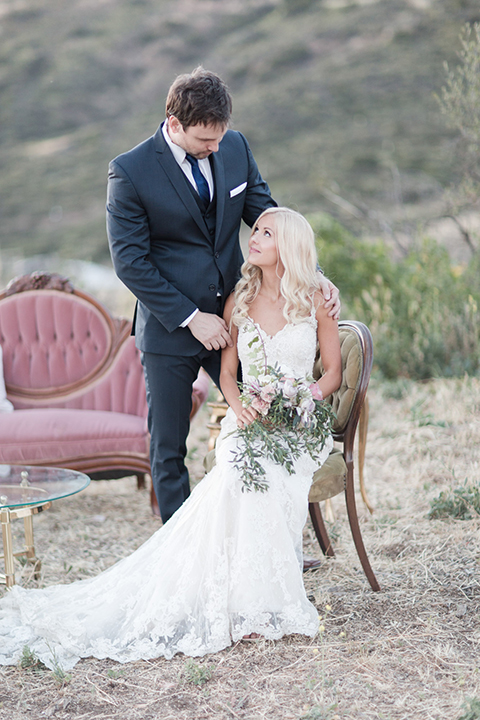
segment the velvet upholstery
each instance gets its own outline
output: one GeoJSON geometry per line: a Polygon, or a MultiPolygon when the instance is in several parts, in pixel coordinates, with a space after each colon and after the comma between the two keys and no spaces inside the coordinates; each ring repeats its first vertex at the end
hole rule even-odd
{"type": "MultiPolygon", "coordinates": [[[[150,472],[145,383],[139,352],[136,348],[129,321],[115,318],[91,296],[74,289],[67,281],[58,282],[58,276],[33,274],[16,281],[0,294],[0,344],[3,349],[4,375],[8,399],[14,404],[14,413],[0,414],[0,463],[67,467],[92,473],[123,470],[141,476],[150,472]]],[[[208,375],[202,373],[195,382],[192,394],[192,416],[205,400],[209,387],[208,375]]]]}

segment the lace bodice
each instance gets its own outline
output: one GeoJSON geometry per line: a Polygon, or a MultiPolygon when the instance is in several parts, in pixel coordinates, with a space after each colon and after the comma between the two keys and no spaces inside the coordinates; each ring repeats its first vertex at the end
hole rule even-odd
{"type": "Polygon", "coordinates": [[[317,344],[317,323],[313,315],[298,323],[288,323],[273,336],[268,335],[261,327],[250,318],[240,327],[238,337],[238,349],[239,357],[242,367],[244,381],[251,379],[251,369],[252,365],[261,373],[265,365],[273,366],[277,363],[285,374],[298,378],[302,378],[312,374],[317,344]]]}

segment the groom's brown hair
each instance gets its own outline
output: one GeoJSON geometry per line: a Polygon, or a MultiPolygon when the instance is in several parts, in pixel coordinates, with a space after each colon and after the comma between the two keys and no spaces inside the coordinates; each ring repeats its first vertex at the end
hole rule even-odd
{"type": "Polygon", "coordinates": [[[232,99],[227,85],[218,75],[199,66],[189,74],[179,75],[170,87],[166,102],[166,117],[172,116],[176,117],[185,129],[190,126],[201,124],[206,125],[217,125],[223,127],[228,126],[232,110],[232,99]]]}

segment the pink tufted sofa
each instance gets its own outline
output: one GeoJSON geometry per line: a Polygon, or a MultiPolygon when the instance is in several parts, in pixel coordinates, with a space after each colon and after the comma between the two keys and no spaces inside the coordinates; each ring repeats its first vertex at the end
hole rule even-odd
{"type": "MultiPolygon", "coordinates": [[[[145,386],[140,357],[131,334],[131,322],[114,317],[92,297],[72,287],[68,280],[57,275],[34,273],[14,280],[0,296],[0,344],[3,350],[4,373],[7,395],[14,407],[14,412],[0,414],[0,464],[48,465],[80,470],[92,476],[116,477],[131,473],[137,476],[139,487],[144,486],[145,474],[150,473],[145,386]]],[[[206,398],[209,384],[208,375],[201,373],[195,382],[192,394],[192,417],[206,398]]]]}

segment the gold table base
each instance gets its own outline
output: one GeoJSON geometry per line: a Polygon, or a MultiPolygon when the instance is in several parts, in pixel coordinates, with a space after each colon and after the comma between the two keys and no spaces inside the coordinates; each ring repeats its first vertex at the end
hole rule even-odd
{"type": "MultiPolygon", "coordinates": [[[[33,515],[37,514],[51,507],[52,503],[51,501],[41,503],[29,506],[25,506],[14,509],[4,508],[0,510],[0,522],[2,531],[2,535],[4,555],[0,557],[4,560],[5,570],[5,574],[0,574],[0,584],[4,584],[8,587],[15,585],[14,557],[18,557],[25,556],[30,564],[40,563],[35,556],[33,528],[33,515]],[[11,521],[21,518],[24,518],[25,544],[25,549],[15,553],[13,551],[13,546],[11,526],[11,521]]],[[[39,567],[36,568],[35,577],[39,571],[39,567]]]]}

